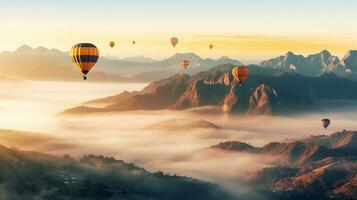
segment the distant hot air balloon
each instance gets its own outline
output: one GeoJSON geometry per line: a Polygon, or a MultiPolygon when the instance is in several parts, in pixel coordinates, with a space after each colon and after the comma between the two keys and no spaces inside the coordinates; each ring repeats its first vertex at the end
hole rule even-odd
{"type": "Polygon", "coordinates": [[[329,126],[331,121],[329,121],[331,120],[326,118],[321,120],[322,124],[322,125],[325,129],[326,130],[328,126],[329,126]]]}
{"type": "Polygon", "coordinates": [[[115,46],[115,42],[114,41],[110,41],[109,46],[110,44],[111,49],[112,48],[115,46]]]}
{"type": "Polygon", "coordinates": [[[176,37],[172,37],[170,40],[171,43],[174,48],[176,47],[174,46],[176,46],[178,42],[178,38],[176,37]]]}
{"type": "Polygon", "coordinates": [[[185,68],[183,69],[187,69],[187,68],[189,65],[189,61],[187,60],[183,60],[181,63],[181,65],[185,68]]]}
{"type": "Polygon", "coordinates": [[[237,80],[240,85],[242,85],[244,81],[248,78],[249,74],[249,68],[245,66],[237,66],[232,69],[232,73],[233,77],[237,80]]]}
{"type": "Polygon", "coordinates": [[[74,45],[71,50],[70,52],[70,56],[73,62],[77,68],[82,74],[83,75],[83,79],[86,80],[87,78],[87,73],[93,68],[97,61],[99,57],[99,53],[98,48],[94,45],[90,43],[79,43],[75,45],[74,45]]]}
{"type": "Polygon", "coordinates": [[[211,51],[213,48],[213,44],[210,44],[209,47],[211,51]]]}
{"type": "Polygon", "coordinates": [[[134,46],[136,42],[134,41],[132,41],[132,43],[134,46]]]}

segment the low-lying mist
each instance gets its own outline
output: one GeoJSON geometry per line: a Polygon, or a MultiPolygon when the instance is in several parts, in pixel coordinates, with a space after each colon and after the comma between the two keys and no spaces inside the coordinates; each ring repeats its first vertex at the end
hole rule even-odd
{"type": "Polygon", "coordinates": [[[238,153],[230,153],[214,150],[209,147],[223,141],[236,140],[248,143],[257,146],[261,146],[272,141],[282,141],[286,139],[306,137],[310,135],[329,134],[344,129],[357,130],[357,116],[351,113],[357,111],[356,107],[340,111],[327,109],[321,114],[310,114],[291,117],[251,116],[231,116],[217,113],[190,111],[138,111],[115,113],[82,115],[62,116],[55,115],[66,108],[91,99],[115,94],[125,90],[139,90],[146,84],[116,84],[29,82],[5,84],[0,86],[0,124],[2,129],[21,130],[27,132],[15,132],[3,130],[0,133],[0,144],[16,147],[25,150],[31,150],[60,155],[69,154],[76,156],[87,154],[101,154],[118,158],[153,171],[160,170],[174,174],[184,175],[230,185],[239,185],[243,188],[244,179],[248,178],[258,170],[269,165],[272,158],[238,153]],[[333,122],[326,132],[322,127],[320,119],[327,117],[333,122]]]}

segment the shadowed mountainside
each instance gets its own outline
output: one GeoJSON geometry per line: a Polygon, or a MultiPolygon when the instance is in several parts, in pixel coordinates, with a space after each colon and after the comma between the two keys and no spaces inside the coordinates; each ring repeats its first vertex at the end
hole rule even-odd
{"type": "Polygon", "coordinates": [[[239,86],[236,81],[230,73],[234,65],[226,64],[213,68],[208,71],[198,73],[192,76],[184,74],[178,74],[169,78],[154,82],[139,92],[124,92],[118,95],[92,101],[89,103],[105,103],[106,107],[100,108],[81,106],[66,110],[65,113],[79,113],[102,112],[137,110],[151,110],[172,109],[176,110],[207,106],[216,106],[220,107],[222,112],[233,113],[262,114],[271,115],[286,114],[307,111],[315,111],[319,109],[314,100],[333,100],[337,99],[350,100],[357,100],[357,94],[353,91],[357,91],[357,82],[342,78],[332,74],[325,74],[319,77],[307,77],[294,73],[287,73],[272,69],[265,69],[255,65],[249,65],[251,74],[245,82],[243,86],[239,86]]]}
{"type": "Polygon", "coordinates": [[[283,143],[273,142],[259,148],[237,141],[233,141],[223,142],[210,148],[221,150],[235,152],[241,152],[255,154],[262,154],[266,156],[275,156],[276,158],[272,167],[266,168],[258,172],[251,182],[254,187],[259,188],[274,199],[355,199],[357,195],[356,179],[357,167],[357,132],[344,130],[328,136],[313,136],[301,140],[297,140],[289,143],[283,143]]]}
{"type": "Polygon", "coordinates": [[[14,200],[27,199],[119,199],[127,200],[132,199],[144,200],[175,199],[181,200],[192,199],[234,199],[231,195],[225,192],[217,186],[213,184],[185,177],[167,175],[162,172],[151,173],[143,169],[113,158],[100,156],[87,155],[77,160],[67,155],[63,157],[51,156],[34,152],[25,152],[14,149],[10,149],[0,145],[0,199],[10,199],[14,200]]]}

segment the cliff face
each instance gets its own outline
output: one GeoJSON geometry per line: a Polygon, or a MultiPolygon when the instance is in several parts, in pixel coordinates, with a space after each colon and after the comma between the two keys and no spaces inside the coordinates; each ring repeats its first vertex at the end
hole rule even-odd
{"type": "Polygon", "coordinates": [[[265,86],[264,83],[256,88],[254,92],[249,99],[249,106],[248,113],[251,114],[263,114],[268,115],[272,114],[273,110],[271,110],[279,105],[279,99],[277,94],[275,90],[270,88],[269,86],[265,86]]]}

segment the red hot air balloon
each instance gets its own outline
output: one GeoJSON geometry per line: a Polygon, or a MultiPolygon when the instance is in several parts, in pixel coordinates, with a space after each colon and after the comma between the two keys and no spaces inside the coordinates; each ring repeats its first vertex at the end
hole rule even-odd
{"type": "Polygon", "coordinates": [[[248,78],[249,74],[249,68],[245,66],[237,66],[232,69],[232,73],[233,77],[237,80],[240,85],[242,85],[244,81],[248,78]]]}
{"type": "Polygon", "coordinates": [[[187,60],[183,60],[181,63],[181,64],[184,68],[186,70],[187,69],[189,65],[189,61],[187,60]]]}

